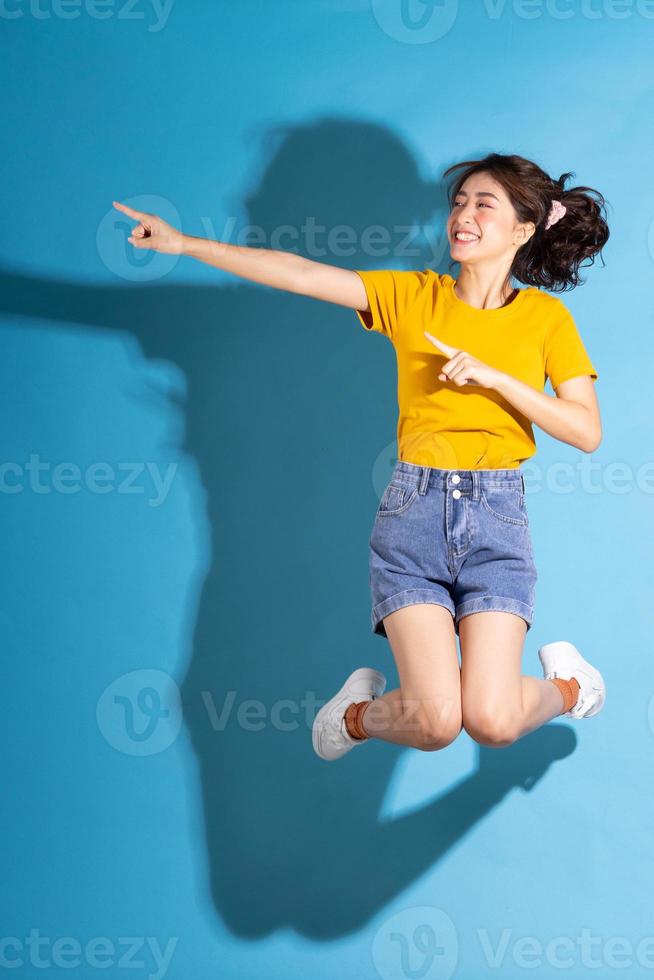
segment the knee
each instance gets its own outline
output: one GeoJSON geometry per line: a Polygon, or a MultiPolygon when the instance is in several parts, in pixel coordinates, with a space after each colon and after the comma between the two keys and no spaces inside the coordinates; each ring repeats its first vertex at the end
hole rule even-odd
{"type": "Polygon", "coordinates": [[[424,723],[420,725],[414,746],[423,751],[434,751],[442,749],[455,741],[463,728],[461,716],[457,719],[450,719],[442,723],[424,723]]]}
{"type": "Polygon", "coordinates": [[[463,729],[460,697],[448,698],[444,696],[414,699],[406,696],[403,692],[401,704],[401,715],[399,722],[401,729],[405,732],[406,744],[424,751],[433,751],[444,748],[455,740],[463,729]]]}
{"type": "Polygon", "coordinates": [[[463,726],[470,737],[480,744],[491,747],[506,747],[514,743],[519,738],[519,728],[517,718],[512,715],[486,711],[479,710],[463,712],[463,726]]]}

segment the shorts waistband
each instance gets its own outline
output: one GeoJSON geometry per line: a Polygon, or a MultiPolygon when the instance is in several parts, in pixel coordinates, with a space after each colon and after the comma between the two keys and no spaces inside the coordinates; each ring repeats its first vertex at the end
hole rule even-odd
{"type": "Polygon", "coordinates": [[[438,488],[443,490],[456,488],[463,492],[472,493],[473,499],[479,499],[480,488],[519,488],[524,495],[525,489],[524,475],[520,467],[501,469],[448,469],[418,465],[399,459],[394,466],[393,478],[401,477],[402,481],[412,485],[417,485],[421,494],[425,493],[429,487],[438,488]]]}

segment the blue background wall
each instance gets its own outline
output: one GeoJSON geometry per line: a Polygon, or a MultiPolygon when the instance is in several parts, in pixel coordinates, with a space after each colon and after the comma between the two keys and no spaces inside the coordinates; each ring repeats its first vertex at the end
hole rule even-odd
{"type": "Polygon", "coordinates": [[[6,145],[2,158],[2,487],[3,807],[2,965],[19,977],[125,976],[183,978],[450,978],[558,976],[649,976],[654,966],[651,635],[653,264],[652,118],[654,11],[643,3],[433,3],[358,0],[180,1],[159,10],[148,3],[56,6],[44,0],[39,8],[15,2],[0,16],[6,145]],[[391,344],[362,330],[351,310],[254,285],[193,261],[133,252],[113,199],[168,217],[192,234],[256,244],[238,237],[249,223],[271,244],[344,267],[447,268],[445,167],[492,150],[530,155],[550,172],[602,190],[609,202],[610,241],[582,287],[565,296],[597,369],[605,439],[591,458],[537,431],[538,454],[525,468],[539,577],[536,618],[525,647],[524,672],[540,675],[536,649],[546,641],[567,637],[602,668],[609,692],[603,713],[593,720],[553,722],[505,750],[480,749],[465,733],[444,752],[425,754],[374,741],[332,766],[314,756],[309,733],[315,709],[357,665],[377,666],[397,685],[389,646],[370,633],[366,543],[395,449],[395,363],[391,344]],[[362,237],[373,224],[390,231],[390,246],[373,251],[362,237]],[[326,231],[348,224],[354,246],[341,248],[326,231]],[[324,227],[313,241],[300,227],[311,220],[324,227]],[[285,224],[298,233],[275,240],[285,224]]]}

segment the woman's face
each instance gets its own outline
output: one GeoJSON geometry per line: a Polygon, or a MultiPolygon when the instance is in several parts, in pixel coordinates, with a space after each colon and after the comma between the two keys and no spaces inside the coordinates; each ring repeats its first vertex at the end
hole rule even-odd
{"type": "Polygon", "coordinates": [[[510,264],[516,251],[530,237],[529,229],[533,227],[533,223],[519,224],[514,209],[501,185],[486,173],[476,173],[467,178],[455,198],[447,224],[447,230],[452,260],[465,264],[477,264],[482,261],[504,259],[510,264]],[[467,240],[457,240],[457,232],[462,232],[467,240]]]}

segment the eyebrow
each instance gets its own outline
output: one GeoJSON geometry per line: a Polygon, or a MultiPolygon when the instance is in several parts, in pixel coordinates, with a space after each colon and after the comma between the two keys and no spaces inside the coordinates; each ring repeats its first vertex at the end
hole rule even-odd
{"type": "MultiPolygon", "coordinates": [[[[490,192],[476,192],[476,197],[492,197],[500,203],[499,198],[495,195],[490,192]]],[[[463,196],[468,196],[467,192],[459,191],[454,197],[463,196]]]]}

